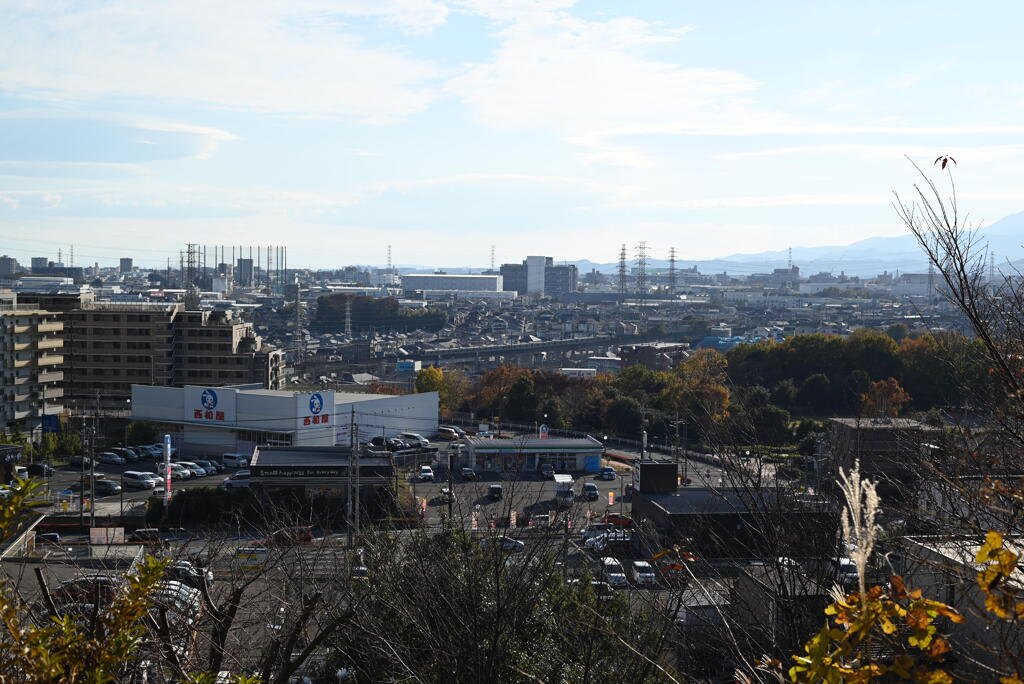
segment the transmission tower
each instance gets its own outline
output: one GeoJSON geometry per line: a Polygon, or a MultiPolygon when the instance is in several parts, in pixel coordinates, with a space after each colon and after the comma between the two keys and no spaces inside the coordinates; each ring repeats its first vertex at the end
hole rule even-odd
{"type": "Polygon", "coordinates": [[[353,334],[352,330],[351,307],[351,298],[347,298],[346,300],[345,323],[344,334],[351,339],[353,334]]]}
{"type": "Polygon", "coordinates": [[[626,245],[622,244],[619,256],[618,273],[618,290],[620,301],[624,302],[626,297],[627,254],[626,245]]]}
{"type": "Polygon", "coordinates": [[[392,257],[392,246],[389,244],[386,249],[386,260],[387,264],[386,268],[386,272],[389,276],[393,274],[392,257]]]}
{"type": "Polygon", "coordinates": [[[646,298],[647,290],[647,243],[641,240],[636,247],[637,277],[637,291],[642,304],[646,298]]]}
{"type": "Polygon", "coordinates": [[[70,247],[70,251],[69,264],[70,267],[74,267],[74,248],[73,243],[70,247]]]}
{"type": "Polygon", "coordinates": [[[194,243],[187,243],[184,255],[184,272],[182,273],[183,285],[186,290],[193,285],[194,281],[197,262],[198,245],[194,243]]]}
{"type": "Polygon", "coordinates": [[[670,295],[675,295],[677,285],[676,262],[676,251],[674,247],[670,247],[668,278],[668,287],[670,295]]]}
{"type": "Polygon", "coordinates": [[[492,244],[490,248],[490,270],[493,271],[495,270],[496,261],[495,260],[495,245],[492,244]]]}
{"type": "Polygon", "coordinates": [[[994,252],[989,252],[989,270],[988,279],[990,287],[994,286],[995,280],[995,257],[994,252]]]}

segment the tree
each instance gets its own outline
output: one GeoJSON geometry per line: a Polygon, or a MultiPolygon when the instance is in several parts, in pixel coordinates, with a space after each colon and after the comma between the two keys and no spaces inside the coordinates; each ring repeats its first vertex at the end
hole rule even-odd
{"type": "Polygon", "coordinates": [[[529,421],[536,420],[538,413],[538,399],[532,375],[521,375],[513,384],[509,391],[506,407],[507,417],[513,420],[529,421]]]}
{"type": "Polygon", "coordinates": [[[908,337],[910,333],[908,326],[903,323],[895,323],[889,326],[888,326],[885,332],[891,339],[898,344],[902,343],[902,341],[908,337]]]}
{"type": "Polygon", "coordinates": [[[862,404],[861,408],[862,414],[868,417],[894,417],[898,416],[904,405],[910,402],[911,398],[894,378],[890,377],[883,380],[872,383],[868,389],[861,397],[862,404]]]}
{"type": "Polygon", "coordinates": [[[822,373],[817,373],[806,378],[801,384],[798,394],[798,400],[801,405],[808,408],[814,408],[831,405],[831,384],[828,377],[822,373]]]}
{"type": "Polygon", "coordinates": [[[458,409],[463,401],[468,384],[463,375],[456,372],[445,372],[439,367],[431,366],[420,370],[417,374],[414,387],[416,393],[437,392],[439,396],[439,405],[442,412],[447,414],[458,409]]]}

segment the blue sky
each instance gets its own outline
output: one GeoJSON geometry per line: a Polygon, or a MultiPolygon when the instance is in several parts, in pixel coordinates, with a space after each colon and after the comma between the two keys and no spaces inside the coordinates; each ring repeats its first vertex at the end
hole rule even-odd
{"type": "Polygon", "coordinates": [[[836,244],[904,232],[890,206],[891,190],[910,191],[916,178],[905,154],[927,167],[939,154],[952,154],[961,205],[985,223],[1024,208],[1024,91],[1018,33],[1024,9],[1018,3],[902,2],[633,2],[550,0],[299,0],[282,2],[5,0],[0,6],[0,251],[25,260],[75,246],[77,265],[132,256],[144,267],[175,261],[183,244],[288,244],[290,264],[325,267],[356,263],[382,264],[389,243],[396,263],[486,267],[493,243],[499,263],[534,254],[614,262],[620,245],[646,240],[653,256],[664,257],[673,246],[684,260],[801,246],[836,244]]]}

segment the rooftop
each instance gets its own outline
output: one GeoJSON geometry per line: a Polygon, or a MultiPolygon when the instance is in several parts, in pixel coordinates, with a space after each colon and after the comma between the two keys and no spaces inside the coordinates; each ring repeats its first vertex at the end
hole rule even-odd
{"type": "MultiPolygon", "coordinates": [[[[740,488],[716,487],[688,487],[681,488],[671,494],[653,494],[637,492],[634,496],[643,497],[672,515],[703,514],[744,513],[750,510],[745,495],[748,491],[740,488]]],[[[769,491],[767,487],[762,491],[769,491]]]]}
{"type": "Polygon", "coordinates": [[[598,451],[603,450],[603,445],[597,440],[591,437],[581,438],[557,438],[522,437],[512,439],[468,437],[464,440],[475,450],[524,451],[577,450],[589,450],[598,451]]]}

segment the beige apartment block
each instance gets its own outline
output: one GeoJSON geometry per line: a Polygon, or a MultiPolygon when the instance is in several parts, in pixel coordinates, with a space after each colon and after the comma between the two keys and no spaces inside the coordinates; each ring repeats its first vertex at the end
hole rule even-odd
{"type": "Polygon", "coordinates": [[[66,312],[68,352],[64,367],[69,405],[77,409],[129,410],[132,384],[167,386],[257,384],[268,389],[280,389],[283,382],[283,353],[262,343],[250,323],[240,320],[230,312],[208,311],[186,311],[182,303],[158,303],[89,302],[66,312]]]}
{"type": "Polygon", "coordinates": [[[64,410],[63,373],[58,369],[64,360],[62,353],[64,325],[57,314],[33,308],[18,308],[14,296],[0,297],[0,430],[17,424],[23,431],[32,431],[39,427],[42,415],[58,415],[64,410]]]}

